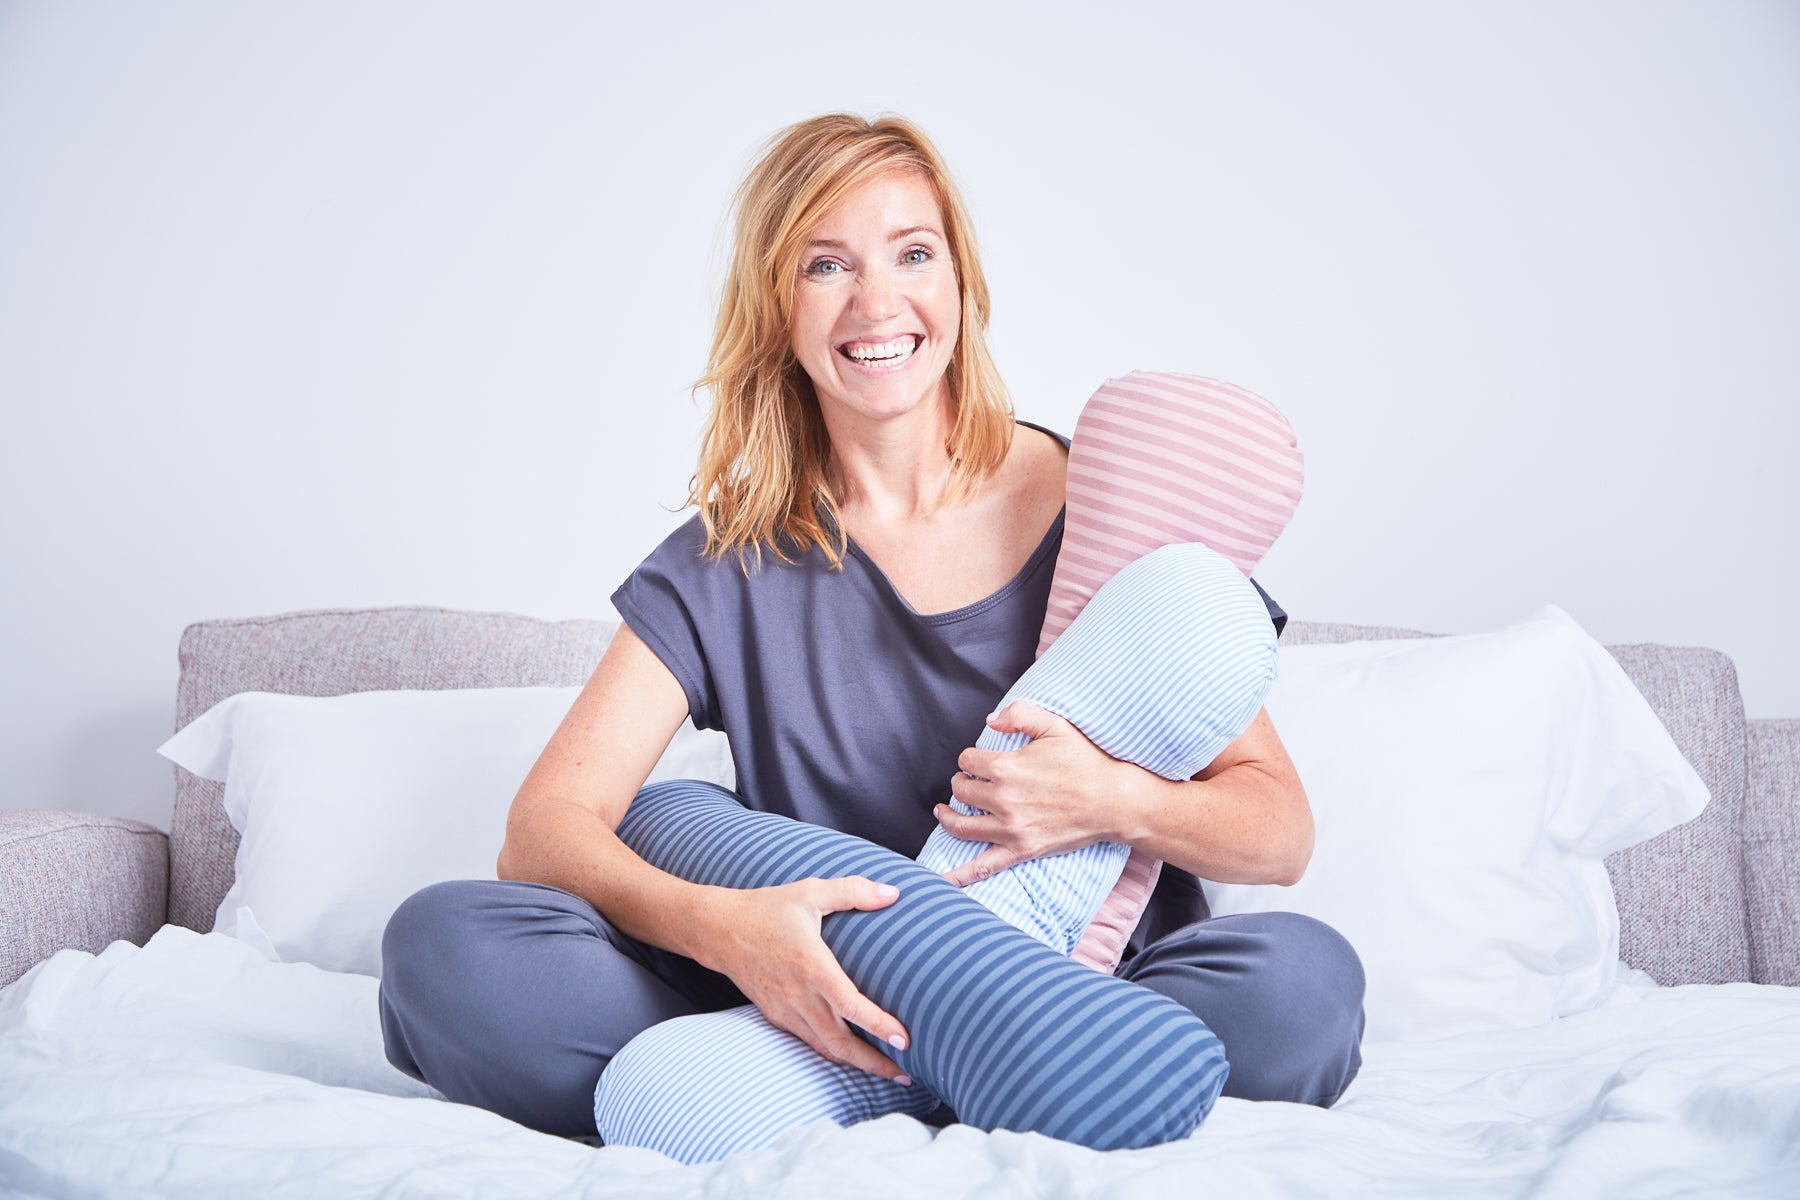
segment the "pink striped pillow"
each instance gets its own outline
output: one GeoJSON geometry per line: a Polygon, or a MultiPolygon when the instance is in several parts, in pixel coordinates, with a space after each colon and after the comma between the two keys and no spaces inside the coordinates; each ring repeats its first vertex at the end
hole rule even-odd
{"type": "MultiPolygon", "coordinates": [[[[1038,650],[1041,655],[1105,581],[1125,565],[1165,543],[1199,541],[1250,575],[1291,519],[1302,494],[1303,460],[1293,429],[1281,412],[1261,397],[1224,381],[1191,375],[1136,371],[1105,383],[1086,403],[1072,439],[1068,465],[1068,499],[1065,530],[1038,650]]],[[[1114,970],[1160,876],[1161,862],[1134,848],[1119,879],[1073,952],[1073,957],[1108,972],[1114,970]]]]}

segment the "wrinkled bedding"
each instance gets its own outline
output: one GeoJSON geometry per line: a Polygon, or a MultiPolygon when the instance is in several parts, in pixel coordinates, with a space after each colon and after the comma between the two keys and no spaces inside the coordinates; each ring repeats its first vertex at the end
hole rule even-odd
{"type": "Polygon", "coordinates": [[[381,1051],[372,978],[272,962],[227,936],[167,927],[141,949],[119,942],[98,956],[65,950],[0,994],[0,1194],[50,1197],[451,1196],[497,1197],[751,1195],[906,1197],[1293,1195],[1644,1197],[1695,1195],[1800,1196],[1800,989],[1741,984],[1660,988],[1637,973],[1599,1008],[1535,1028],[1416,1044],[1368,1043],[1363,1072],[1334,1111],[1224,1099],[1192,1139],[1147,1151],[1096,1153],[1034,1135],[931,1129],[900,1115],[845,1130],[822,1124],[795,1131],[773,1146],[706,1166],[682,1167],[645,1150],[604,1149],[538,1134],[479,1110],[447,1103],[387,1065],[381,1051]]]}

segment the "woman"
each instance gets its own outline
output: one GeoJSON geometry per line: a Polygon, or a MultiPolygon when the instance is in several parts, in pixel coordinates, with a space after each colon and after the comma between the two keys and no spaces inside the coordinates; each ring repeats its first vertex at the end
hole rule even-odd
{"type": "Polygon", "coordinates": [[[965,731],[1031,662],[1062,522],[1064,450],[1058,438],[1016,425],[984,343],[988,296],[965,214],[940,158],[914,126],[838,115],[804,122],[780,134],[740,189],[737,243],[705,380],[715,397],[692,497],[701,514],[657,549],[613,598],[626,622],[514,801],[496,882],[438,885],[401,907],[384,946],[382,1020],[392,1061],[446,1093],[552,1132],[591,1133],[593,1085],[609,1058],[638,1032],[669,1017],[751,1003],[827,1057],[894,1080],[900,1068],[849,1028],[904,1046],[907,1030],[858,991],[818,934],[825,914],[894,903],[875,883],[854,876],[743,890],[692,885],[639,860],[614,833],[639,787],[685,715],[730,734],[744,802],[915,853],[933,826],[995,845],[954,881],[1100,840],[1130,843],[1171,864],[1121,974],[1196,1012],[1225,1043],[1233,1067],[1225,1094],[1330,1104],[1356,1072],[1361,972],[1343,939],[1308,919],[1271,913],[1207,921],[1190,872],[1227,882],[1293,882],[1310,854],[1311,821],[1302,788],[1265,712],[1195,782],[1173,783],[1101,753],[1067,722],[1030,709],[1007,711],[995,724],[1034,738],[999,765],[960,759],[965,731]],[[971,818],[939,805],[947,776],[955,798],[990,814],[971,818]]]}

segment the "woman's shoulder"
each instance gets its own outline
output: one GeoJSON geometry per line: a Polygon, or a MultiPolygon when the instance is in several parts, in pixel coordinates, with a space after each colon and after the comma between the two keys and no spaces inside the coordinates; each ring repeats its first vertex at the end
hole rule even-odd
{"type": "Polygon", "coordinates": [[[684,592],[741,592],[760,583],[767,585],[776,577],[816,573],[824,559],[816,546],[804,552],[789,544],[786,559],[773,553],[768,545],[750,547],[744,556],[734,549],[721,554],[708,553],[708,533],[702,517],[696,513],[668,534],[633,572],[633,578],[649,575],[684,592]]]}
{"type": "Polygon", "coordinates": [[[698,560],[710,565],[712,560],[703,558],[707,540],[706,528],[699,514],[695,513],[667,535],[644,560],[646,565],[653,563],[663,566],[680,566],[688,568],[698,560]]]}
{"type": "Polygon", "coordinates": [[[1067,450],[1069,446],[1069,437],[1065,434],[1060,434],[1047,425],[1040,425],[1035,421],[1027,421],[1022,417],[1017,417],[1014,425],[1021,425],[1030,430],[1036,430],[1067,450]]]}
{"type": "Polygon", "coordinates": [[[719,556],[707,554],[708,530],[697,512],[669,533],[635,568],[625,585],[648,583],[677,595],[690,596],[717,590],[737,568],[735,555],[719,556]]]}
{"type": "Polygon", "coordinates": [[[1005,469],[1011,480],[1003,484],[1000,501],[1006,510],[1021,517],[1027,527],[1042,531],[1048,527],[1065,502],[1069,439],[1046,427],[1020,420],[1022,437],[1017,435],[1005,469]]]}

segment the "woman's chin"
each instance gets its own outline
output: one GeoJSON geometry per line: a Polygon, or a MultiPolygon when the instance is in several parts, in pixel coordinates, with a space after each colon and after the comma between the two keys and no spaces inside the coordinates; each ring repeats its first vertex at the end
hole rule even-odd
{"type": "Polygon", "coordinates": [[[948,405],[948,396],[941,373],[930,385],[922,387],[916,379],[897,377],[875,380],[846,381],[849,385],[829,393],[819,390],[822,406],[829,406],[866,421],[885,421],[901,418],[926,409],[935,401],[948,405]]]}

